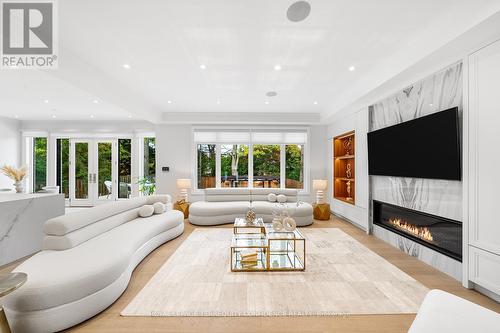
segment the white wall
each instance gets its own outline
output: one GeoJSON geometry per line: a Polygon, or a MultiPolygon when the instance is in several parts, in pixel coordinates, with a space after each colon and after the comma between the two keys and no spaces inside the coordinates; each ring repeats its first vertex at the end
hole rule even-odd
{"type": "Polygon", "coordinates": [[[327,169],[325,163],[325,159],[327,158],[329,151],[329,144],[327,138],[327,126],[310,126],[310,143],[309,147],[310,149],[310,177],[309,182],[310,194],[305,196],[301,196],[301,200],[312,203],[316,201],[316,193],[312,189],[312,179],[327,179],[327,169]]]}
{"type": "Polygon", "coordinates": [[[332,123],[328,128],[327,132],[328,144],[328,150],[325,168],[328,170],[329,190],[328,199],[330,203],[332,212],[346,218],[368,232],[369,220],[369,203],[368,180],[367,143],[368,121],[368,108],[363,108],[357,112],[333,119],[332,123]],[[355,174],[356,178],[355,185],[355,204],[353,205],[333,198],[333,138],[353,130],[355,131],[355,174]]]}
{"type": "MultiPolygon", "coordinates": [[[[191,140],[191,125],[157,125],[155,129],[156,135],[156,171],[157,193],[167,193],[172,195],[174,201],[178,199],[179,192],[176,186],[176,179],[181,178],[191,178],[191,140]],[[170,167],[170,171],[166,172],[160,171],[164,165],[170,167]]],[[[191,196],[190,201],[196,201],[195,197],[191,196]]]]}
{"type": "MultiPolygon", "coordinates": [[[[0,166],[6,165],[10,165],[18,167],[20,166],[21,154],[21,144],[20,125],[20,121],[8,118],[0,117],[0,166]]],[[[11,180],[2,174],[0,174],[0,188],[13,188],[11,180]]]]}
{"type": "MultiPolygon", "coordinates": [[[[179,125],[157,125],[155,129],[156,135],[157,163],[157,189],[158,193],[167,193],[173,195],[174,200],[178,199],[179,192],[176,186],[176,178],[192,178],[192,172],[193,168],[192,163],[192,148],[191,125],[177,124],[179,125]],[[167,172],[161,171],[162,166],[169,166],[171,171],[167,172]]],[[[312,179],[325,179],[326,173],[325,159],[328,153],[328,146],[326,138],[326,126],[318,126],[310,126],[309,160],[310,178],[309,176],[310,188],[312,187],[312,179]]],[[[311,190],[309,193],[300,197],[300,199],[307,202],[311,202],[315,201],[315,193],[311,190]]],[[[190,201],[202,200],[204,196],[190,194],[190,201]]]]}

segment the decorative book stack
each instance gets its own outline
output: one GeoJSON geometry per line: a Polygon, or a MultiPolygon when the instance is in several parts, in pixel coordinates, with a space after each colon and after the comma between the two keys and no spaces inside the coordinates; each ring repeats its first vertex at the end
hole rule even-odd
{"type": "Polygon", "coordinates": [[[257,251],[253,250],[248,250],[250,251],[243,251],[240,253],[241,257],[241,263],[242,267],[247,268],[251,268],[257,266],[258,256],[258,255],[257,251]]]}

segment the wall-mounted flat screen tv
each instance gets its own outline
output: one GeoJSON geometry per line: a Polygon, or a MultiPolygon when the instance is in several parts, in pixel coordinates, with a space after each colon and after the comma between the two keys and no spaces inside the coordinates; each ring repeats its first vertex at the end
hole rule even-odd
{"type": "Polygon", "coordinates": [[[461,180],[461,159],[460,132],[458,111],[456,107],[429,115],[388,127],[373,131],[368,133],[368,147],[369,175],[376,175],[453,180],[461,180]]]}

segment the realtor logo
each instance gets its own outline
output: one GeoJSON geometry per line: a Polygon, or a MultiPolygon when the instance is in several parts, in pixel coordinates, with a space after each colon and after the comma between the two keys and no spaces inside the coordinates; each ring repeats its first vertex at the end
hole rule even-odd
{"type": "Polygon", "coordinates": [[[55,4],[54,0],[26,2],[1,0],[2,34],[2,39],[1,68],[57,68],[55,21],[55,4]]]}

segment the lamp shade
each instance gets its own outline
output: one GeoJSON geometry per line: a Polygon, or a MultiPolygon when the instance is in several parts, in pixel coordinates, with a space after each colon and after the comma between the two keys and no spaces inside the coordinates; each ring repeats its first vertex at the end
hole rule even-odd
{"type": "Polygon", "coordinates": [[[177,179],[176,183],[177,187],[177,188],[182,189],[190,189],[191,187],[191,179],[177,179]]]}
{"type": "Polygon", "coordinates": [[[322,191],[326,190],[328,185],[328,181],[326,180],[313,180],[313,190],[322,190],[322,191]]]}

